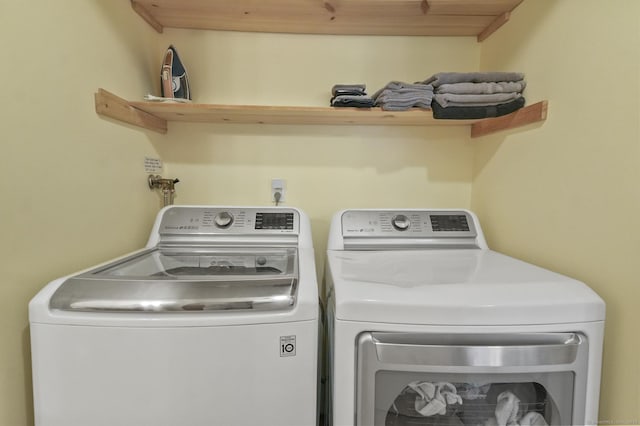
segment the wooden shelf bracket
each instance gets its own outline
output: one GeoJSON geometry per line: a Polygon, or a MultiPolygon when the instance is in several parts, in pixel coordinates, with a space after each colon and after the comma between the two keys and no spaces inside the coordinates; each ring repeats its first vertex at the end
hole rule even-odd
{"type": "Polygon", "coordinates": [[[99,89],[95,96],[95,107],[97,114],[144,128],[163,134],[167,134],[167,121],[145,112],[134,107],[127,101],[103,89],[99,89]]]}
{"type": "Polygon", "coordinates": [[[548,107],[548,101],[545,100],[525,107],[505,116],[485,119],[471,125],[471,137],[476,138],[497,132],[527,125],[546,120],[548,107]]]}

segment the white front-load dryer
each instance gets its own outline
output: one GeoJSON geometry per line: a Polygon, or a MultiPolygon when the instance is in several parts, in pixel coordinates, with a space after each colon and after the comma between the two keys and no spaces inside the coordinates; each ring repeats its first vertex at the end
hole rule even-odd
{"type": "Polygon", "coordinates": [[[329,391],[328,423],[337,426],[474,425],[596,425],[597,421],[605,309],[603,300],[583,283],[489,250],[476,216],[467,210],[405,210],[345,210],[334,215],[329,236],[326,278],[328,291],[329,391]]]}
{"type": "Polygon", "coordinates": [[[160,211],[146,248],[89,270],[51,282],[34,297],[29,307],[36,426],[192,426],[317,425],[317,366],[319,314],[315,266],[309,219],[302,211],[292,208],[248,207],[171,206],[160,211]]]}

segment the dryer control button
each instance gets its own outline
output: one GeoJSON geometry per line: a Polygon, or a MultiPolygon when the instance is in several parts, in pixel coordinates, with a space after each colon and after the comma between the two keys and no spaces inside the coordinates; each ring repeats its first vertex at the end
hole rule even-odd
{"type": "Polygon", "coordinates": [[[408,229],[410,226],[410,221],[408,217],[404,215],[400,214],[401,215],[397,215],[392,218],[392,224],[395,229],[400,231],[404,231],[408,229]]]}
{"type": "Polygon", "coordinates": [[[217,227],[220,228],[226,228],[230,226],[233,222],[233,216],[228,212],[222,211],[224,212],[219,212],[214,218],[214,222],[217,227]]]}

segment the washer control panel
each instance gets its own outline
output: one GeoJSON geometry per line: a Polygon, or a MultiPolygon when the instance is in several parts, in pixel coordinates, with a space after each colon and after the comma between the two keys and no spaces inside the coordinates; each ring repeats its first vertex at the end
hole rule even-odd
{"type": "Polygon", "coordinates": [[[477,234],[472,216],[467,211],[421,210],[393,211],[373,210],[350,210],[344,212],[342,216],[342,229],[343,237],[405,238],[428,238],[475,237],[477,234]]]}
{"type": "Polygon", "coordinates": [[[298,212],[294,209],[280,208],[249,208],[183,207],[177,206],[164,211],[159,230],[160,235],[176,235],[239,234],[249,235],[272,234],[286,234],[297,235],[299,231],[299,224],[300,220],[298,212]]]}

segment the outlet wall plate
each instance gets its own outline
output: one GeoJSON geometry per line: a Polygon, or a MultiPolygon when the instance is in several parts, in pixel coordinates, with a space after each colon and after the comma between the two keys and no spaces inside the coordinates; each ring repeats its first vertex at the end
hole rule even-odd
{"type": "Polygon", "coordinates": [[[286,181],[283,179],[272,179],[271,182],[271,198],[270,198],[272,202],[281,203],[285,201],[286,189],[286,181]],[[275,194],[280,192],[280,197],[277,201],[275,194]]]}

